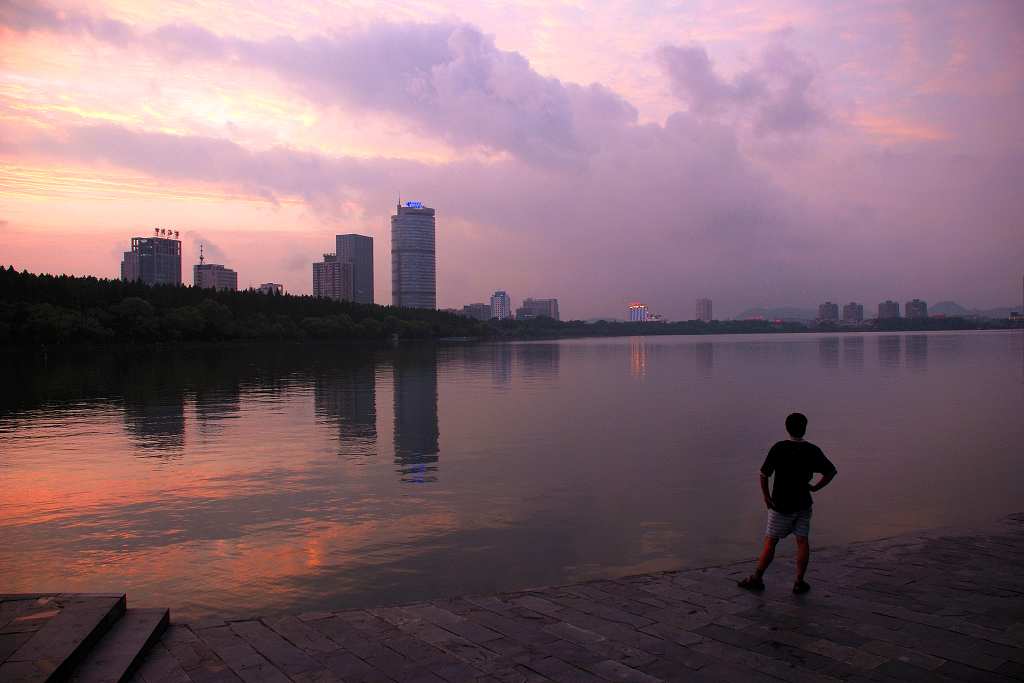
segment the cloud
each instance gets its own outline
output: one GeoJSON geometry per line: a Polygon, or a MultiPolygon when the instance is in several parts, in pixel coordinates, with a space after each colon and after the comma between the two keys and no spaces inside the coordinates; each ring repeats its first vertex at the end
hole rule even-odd
{"type": "Polygon", "coordinates": [[[763,50],[758,65],[739,73],[730,81],[716,74],[705,47],[666,45],[656,49],[656,59],[668,77],[673,94],[686,103],[692,113],[702,117],[715,118],[731,114],[748,115],[757,134],[790,134],[809,130],[823,125],[828,118],[824,110],[814,97],[815,68],[786,46],[776,45],[763,50]]]}
{"type": "Polygon", "coordinates": [[[388,112],[404,118],[424,135],[434,135],[457,147],[477,146],[507,152],[539,165],[579,165],[595,152],[594,138],[607,128],[635,122],[638,114],[631,103],[599,84],[569,84],[538,74],[520,53],[497,49],[493,37],[466,23],[378,23],[344,32],[299,39],[283,36],[261,42],[221,36],[192,24],[171,24],[143,33],[115,20],[16,1],[0,10],[0,24],[17,31],[41,30],[85,35],[121,46],[141,46],[170,60],[217,60],[265,70],[316,103],[388,112]]]}

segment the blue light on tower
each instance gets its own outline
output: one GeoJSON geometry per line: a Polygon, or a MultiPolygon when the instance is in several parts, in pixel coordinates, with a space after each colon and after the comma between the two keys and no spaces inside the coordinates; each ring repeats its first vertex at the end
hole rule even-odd
{"type": "Polygon", "coordinates": [[[408,201],[404,203],[406,208],[411,208],[418,209],[423,208],[422,202],[416,201],[408,201]]]}

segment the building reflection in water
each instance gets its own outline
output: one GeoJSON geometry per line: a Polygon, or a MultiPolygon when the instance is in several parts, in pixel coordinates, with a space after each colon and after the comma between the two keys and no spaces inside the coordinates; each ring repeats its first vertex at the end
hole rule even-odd
{"type": "Polygon", "coordinates": [[[368,357],[330,369],[316,375],[314,383],[314,409],[318,418],[337,425],[340,455],[371,455],[376,452],[377,432],[376,387],[376,366],[373,359],[368,357]]]}
{"type": "Polygon", "coordinates": [[[630,367],[631,375],[636,378],[642,378],[646,376],[647,368],[647,348],[645,339],[642,337],[631,337],[629,341],[630,363],[630,367]]]}
{"type": "Polygon", "coordinates": [[[701,376],[706,377],[710,377],[714,368],[715,350],[713,342],[700,342],[695,345],[695,360],[697,369],[701,376]]]}
{"type": "Polygon", "coordinates": [[[432,345],[418,349],[398,351],[395,356],[393,369],[395,462],[403,482],[422,483],[436,481],[439,457],[439,445],[437,351],[432,345]]]}
{"type": "Polygon", "coordinates": [[[143,390],[126,392],[124,398],[123,416],[126,433],[131,436],[137,448],[144,451],[144,455],[161,457],[181,455],[185,441],[185,397],[181,387],[171,387],[167,392],[147,391],[143,390]]]}
{"type": "Polygon", "coordinates": [[[864,366],[864,360],[865,342],[863,337],[848,335],[842,339],[842,350],[843,366],[850,369],[861,370],[864,366]]]}
{"type": "Polygon", "coordinates": [[[884,335],[877,338],[879,365],[884,368],[898,368],[901,364],[901,352],[902,338],[897,335],[884,335]]]}
{"type": "Polygon", "coordinates": [[[492,380],[493,384],[497,386],[507,386],[511,383],[512,377],[512,368],[513,360],[512,345],[507,343],[497,343],[483,347],[489,350],[490,354],[490,364],[492,380]]]}
{"type": "Polygon", "coordinates": [[[514,345],[516,360],[520,374],[525,379],[549,379],[557,377],[559,373],[561,345],[555,342],[549,343],[527,343],[514,345]]]}
{"type": "Polygon", "coordinates": [[[927,335],[922,334],[906,335],[906,359],[907,367],[913,369],[926,369],[928,362],[928,349],[929,339],[927,335]]]}
{"type": "Polygon", "coordinates": [[[818,344],[819,362],[822,367],[829,368],[838,368],[839,364],[840,350],[840,341],[838,337],[826,337],[819,339],[818,344]]]}

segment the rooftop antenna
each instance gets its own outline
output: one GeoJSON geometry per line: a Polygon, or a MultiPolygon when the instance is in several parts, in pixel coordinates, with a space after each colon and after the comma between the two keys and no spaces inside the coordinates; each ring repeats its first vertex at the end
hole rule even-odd
{"type": "Polygon", "coordinates": [[[199,258],[200,264],[201,266],[204,262],[203,246],[201,243],[200,248],[200,256],[199,258]]]}

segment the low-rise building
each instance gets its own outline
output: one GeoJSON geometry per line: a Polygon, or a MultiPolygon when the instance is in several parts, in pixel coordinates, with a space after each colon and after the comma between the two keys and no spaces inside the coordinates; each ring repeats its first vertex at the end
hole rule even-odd
{"type": "Polygon", "coordinates": [[[492,316],[492,305],[483,302],[464,305],[460,315],[482,321],[490,320],[492,316]]]}
{"type": "Polygon", "coordinates": [[[259,286],[257,291],[262,294],[275,295],[284,295],[284,288],[282,284],[274,283],[261,283],[259,286]]]}

